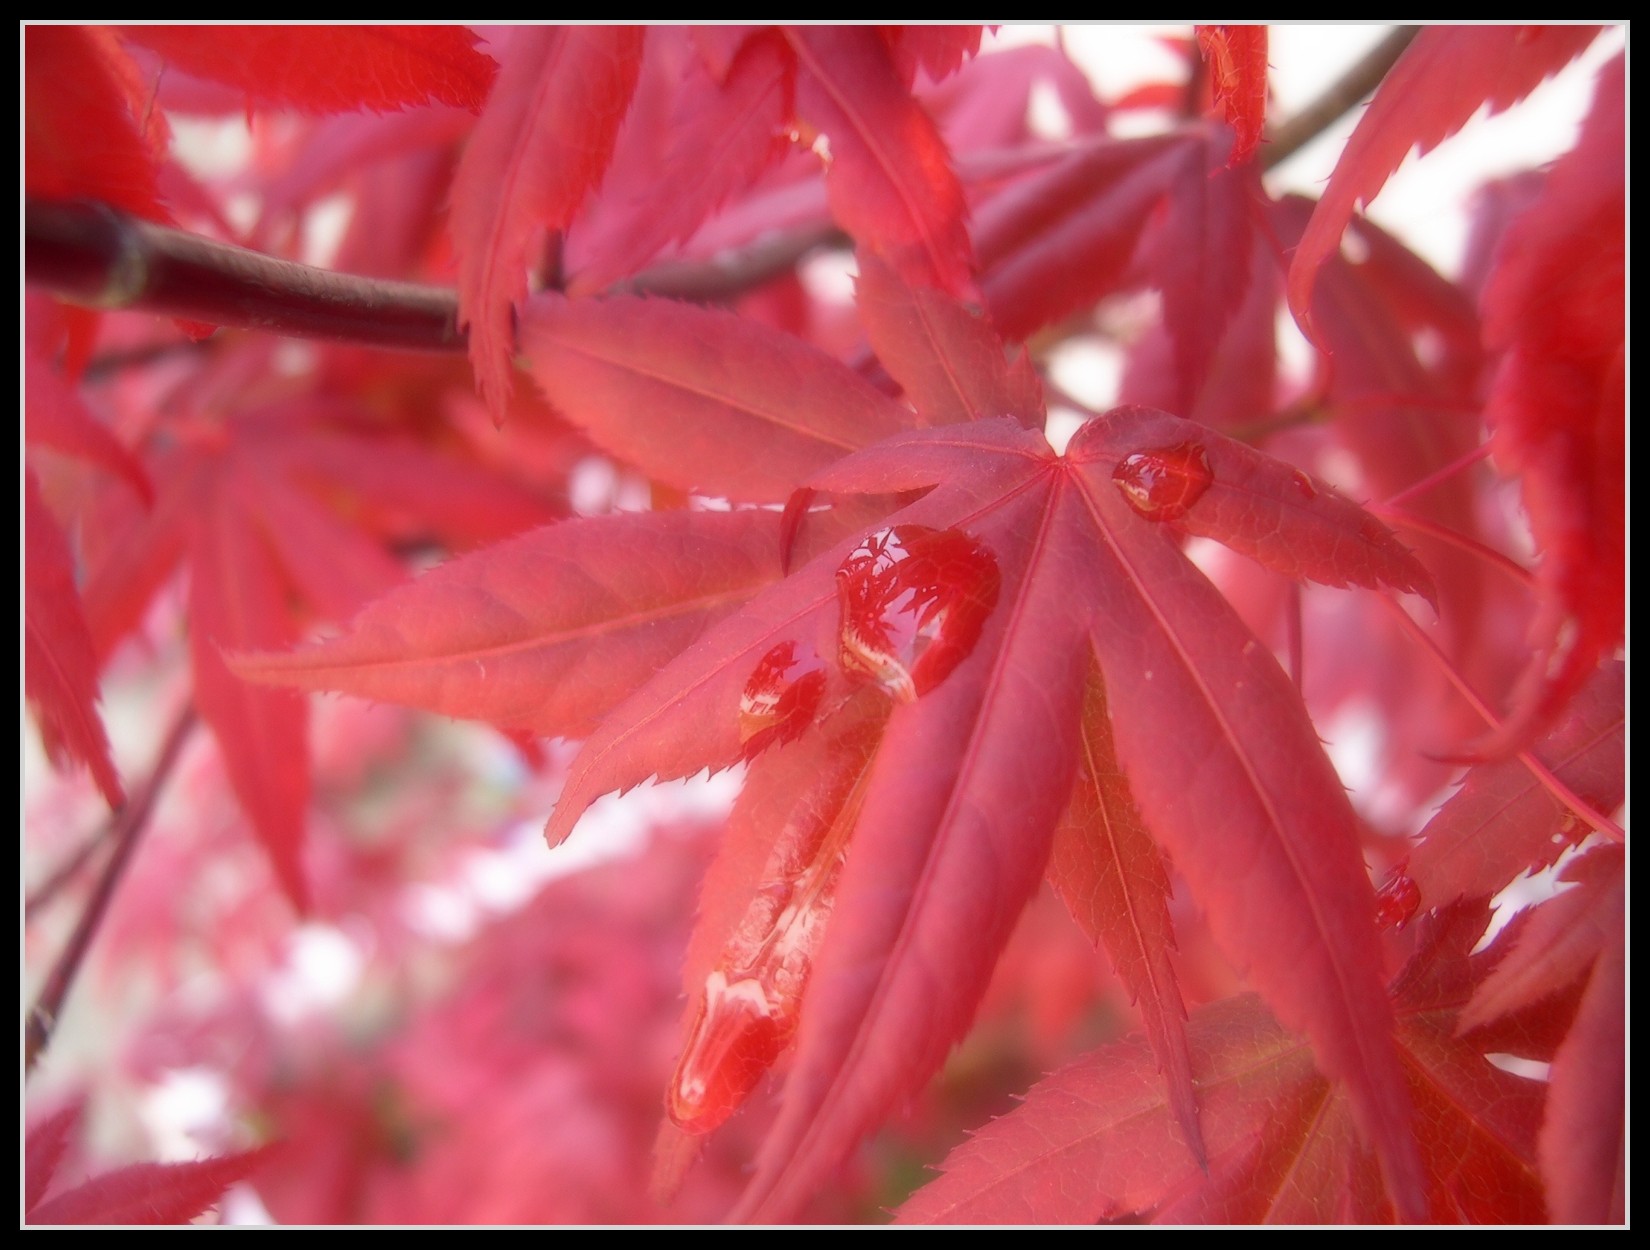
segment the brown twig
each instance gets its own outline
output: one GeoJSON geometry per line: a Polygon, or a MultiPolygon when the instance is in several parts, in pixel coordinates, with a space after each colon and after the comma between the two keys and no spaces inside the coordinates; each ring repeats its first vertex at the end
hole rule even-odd
{"type": "Polygon", "coordinates": [[[48,1045],[65,1000],[102,921],[129,860],[152,813],[155,800],[175,766],[196,719],[193,707],[185,707],[173,722],[149,777],[122,809],[112,830],[114,849],[82,913],[25,1020],[25,1073],[29,1072],[48,1045]]]}
{"type": "MultiPolygon", "coordinates": [[[[65,300],[94,307],[137,309],[212,324],[389,348],[456,352],[466,350],[466,336],[458,324],[457,294],[445,288],[368,278],[305,266],[133,217],[105,205],[30,200],[25,203],[25,279],[65,300]]],[[[724,300],[781,274],[812,249],[849,243],[835,225],[823,221],[784,231],[720,259],[661,264],[619,284],[615,289],[702,301],[724,300]]],[[[1262,159],[1265,169],[1278,165],[1372,91],[1418,31],[1416,27],[1398,27],[1303,111],[1271,131],[1262,159]]]]}
{"type": "Polygon", "coordinates": [[[1362,58],[1345,72],[1311,103],[1268,133],[1262,148],[1262,168],[1271,169],[1290,157],[1333,124],[1374,90],[1421,29],[1417,26],[1398,26],[1362,58]]]}
{"type": "Polygon", "coordinates": [[[70,302],[111,309],[135,308],[213,324],[384,347],[436,351],[463,351],[466,339],[457,326],[457,297],[450,290],[331,272],[280,259],[126,215],[104,205],[27,201],[25,207],[25,278],[70,302]]]}
{"type": "Polygon", "coordinates": [[[53,899],[80,871],[96,852],[106,844],[114,830],[119,826],[124,807],[114,811],[105,823],[90,835],[51,872],[44,881],[25,897],[24,908],[26,918],[53,899]]]}

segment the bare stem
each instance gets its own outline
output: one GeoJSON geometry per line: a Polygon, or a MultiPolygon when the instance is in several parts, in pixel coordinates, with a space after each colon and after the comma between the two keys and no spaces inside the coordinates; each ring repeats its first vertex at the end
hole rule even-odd
{"type": "Polygon", "coordinates": [[[213,324],[391,348],[462,352],[466,339],[457,326],[457,297],[450,290],[332,272],[283,260],[129,216],[102,204],[25,202],[25,280],[71,302],[107,309],[135,308],[213,324]]]}
{"type": "Polygon", "coordinates": [[[25,1020],[25,1073],[29,1072],[48,1045],[67,996],[107,910],[119,882],[153,810],[155,800],[173,770],[197,718],[192,706],[187,706],[175,718],[150,775],[120,812],[112,832],[114,849],[78,921],[25,1020]]]}
{"type": "Polygon", "coordinates": [[[76,876],[97,850],[104,846],[113,832],[118,826],[125,809],[124,805],[113,813],[103,825],[90,835],[32,892],[25,897],[25,918],[47,904],[76,876]]]}
{"type": "Polygon", "coordinates": [[[1262,164],[1264,169],[1273,169],[1327,129],[1374,90],[1421,29],[1417,26],[1398,26],[1304,109],[1272,130],[1262,148],[1262,164]]]}

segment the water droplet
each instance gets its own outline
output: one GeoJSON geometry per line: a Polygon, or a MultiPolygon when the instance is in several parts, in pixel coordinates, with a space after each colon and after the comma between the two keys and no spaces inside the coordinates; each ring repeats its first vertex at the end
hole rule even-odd
{"type": "Polygon", "coordinates": [[[1180,520],[1211,485],[1213,477],[1206,450],[1200,443],[1187,442],[1172,447],[1133,453],[1119,462],[1113,473],[1113,479],[1129,503],[1141,515],[1153,521],[1180,520]]]}
{"type": "Polygon", "coordinates": [[[1001,579],[994,555],[961,531],[908,524],[883,529],[866,538],[844,561],[836,573],[840,608],[840,660],[845,671],[868,675],[897,699],[910,702],[933,688],[973,651],[985,621],[997,604],[1001,579]]]}
{"type": "Polygon", "coordinates": [[[1376,926],[1383,931],[1394,927],[1401,929],[1412,919],[1418,910],[1421,899],[1420,891],[1414,880],[1399,870],[1389,878],[1376,893],[1376,926]]]}
{"type": "Polygon", "coordinates": [[[874,751],[871,742],[852,737],[835,741],[818,776],[794,804],[741,919],[704,982],[696,1015],[666,1097],[666,1110],[677,1127],[694,1134],[710,1133],[735,1112],[794,1037],[812,965],[831,915],[847,843],[859,813],[874,751]]]}
{"type": "Polygon", "coordinates": [[[1561,820],[1555,840],[1578,844],[1593,832],[1592,826],[1571,811],[1566,810],[1561,820]]]}
{"type": "Polygon", "coordinates": [[[1297,491],[1304,499],[1309,500],[1316,498],[1318,491],[1308,475],[1299,469],[1294,469],[1291,474],[1291,483],[1297,491]]]}
{"type": "Polygon", "coordinates": [[[794,877],[770,878],[756,893],[735,934],[724,949],[719,965],[706,977],[699,1009],[667,1096],[667,1111],[673,1121],[687,1133],[709,1133],[726,1120],[740,1105],[793,1038],[812,962],[831,912],[842,855],[829,848],[794,877]]]}
{"type": "Polygon", "coordinates": [[[740,698],[739,727],[743,756],[748,762],[770,746],[794,740],[812,721],[826,688],[825,664],[811,645],[794,640],[780,643],[765,654],[748,679],[740,698]]]}
{"type": "Polygon", "coordinates": [[[667,1111],[673,1121],[687,1133],[708,1133],[721,1125],[744,1100],[783,1049],[788,1039],[761,984],[747,977],[730,984],[724,971],[716,968],[706,979],[700,1011],[672,1082],[667,1099],[667,1111]]]}

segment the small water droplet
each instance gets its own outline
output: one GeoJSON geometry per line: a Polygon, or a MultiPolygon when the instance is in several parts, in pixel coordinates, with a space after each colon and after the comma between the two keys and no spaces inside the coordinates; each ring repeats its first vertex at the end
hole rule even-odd
{"type": "Polygon", "coordinates": [[[1400,871],[1389,877],[1376,893],[1376,926],[1383,931],[1392,928],[1402,929],[1415,915],[1419,907],[1421,896],[1417,884],[1406,874],[1400,871]]]}
{"type": "Polygon", "coordinates": [[[809,643],[789,640],[775,646],[763,656],[748,679],[740,698],[739,727],[743,757],[747,762],[771,746],[794,740],[812,721],[826,688],[825,663],[809,643]]]}
{"type": "Polygon", "coordinates": [[[1308,475],[1299,469],[1294,469],[1291,475],[1291,483],[1297,491],[1304,499],[1309,500],[1316,498],[1318,491],[1308,475]]]}
{"type": "Polygon", "coordinates": [[[911,701],[935,687],[971,653],[1000,593],[1000,575],[995,557],[983,546],[957,529],[935,530],[923,525],[907,524],[883,529],[869,536],[846,558],[836,573],[840,611],[840,660],[845,672],[868,675],[898,700],[911,701]]]}
{"type": "Polygon", "coordinates": [[[1560,822],[1555,841],[1564,841],[1577,845],[1594,832],[1593,827],[1573,811],[1566,810],[1560,822]]]}
{"type": "Polygon", "coordinates": [[[1207,490],[1214,479],[1205,447],[1195,442],[1185,442],[1176,446],[1133,453],[1118,463],[1113,473],[1113,479],[1131,506],[1142,516],[1155,521],[1180,520],[1207,490]]]}

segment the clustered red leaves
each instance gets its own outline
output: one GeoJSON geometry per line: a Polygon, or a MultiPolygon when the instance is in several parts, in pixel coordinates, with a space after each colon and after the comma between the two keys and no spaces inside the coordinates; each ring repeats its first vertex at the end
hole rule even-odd
{"type": "MultiPolygon", "coordinates": [[[[312,778],[372,749],[309,746],[304,691],[336,691],[495,725],[552,777],[535,737],[579,738],[547,831],[559,843],[603,794],[746,762],[745,781],[701,886],[673,1029],[667,935],[688,918],[692,859],[656,869],[657,912],[614,923],[612,885],[581,877],[552,888],[587,923],[490,929],[465,989],[429,1005],[392,1053],[323,1056],[292,1089],[279,1062],[234,1064],[244,1107],[299,1144],[265,1169],[276,1215],[305,1221],[835,1217],[811,1201],[967,1033],[1026,907],[1045,878],[1113,968],[1146,1033],[1078,1058],[955,1151],[898,1217],[971,1222],[1619,1221],[1624,1205],[1624,860],[1612,814],[1624,794],[1624,68],[1607,64],[1577,146],[1475,239],[1476,267],[1455,283],[1355,214],[1407,154],[1520,99],[1594,40],[1594,27],[1422,30],[1373,99],[1319,202],[1270,195],[1263,182],[1268,44],[1263,27],[1199,27],[1183,77],[1107,103],[1056,46],[981,54],[979,27],[371,29],[28,28],[25,179],[31,201],[87,201],[290,255],[329,196],[352,197],[337,269],[455,286],[469,362],[316,346],[299,361],[256,334],[180,346],[190,326],[27,303],[25,688],[53,762],[83,762],[111,807],[124,792],[96,706],[101,676],[186,568],[189,688],[233,794],[294,908],[335,919],[403,882],[404,858],[342,855],[305,830],[345,807],[312,778]],[[1042,351],[1107,299],[1154,290],[1161,315],[1128,343],[1118,406],[1087,418],[1061,454],[1047,443],[1042,351]],[[1403,818],[1370,831],[1325,756],[1313,721],[1355,704],[1380,718],[1385,783],[1411,813],[1449,777],[1441,752],[1478,761],[1413,844],[1403,818]],[[200,113],[253,121],[250,164],[222,187],[172,158],[166,117],[200,113]],[[1489,423],[1497,468],[1518,475],[1541,563],[1533,577],[1500,551],[1511,535],[1477,459],[1489,423]],[[653,511],[570,516],[581,472],[603,455],[651,487],[653,511]],[[1497,891],[1560,858],[1566,890],[1521,915],[1477,955],[1497,891]],[[858,271],[851,310],[809,292],[798,259],[847,236],[858,271]],[[512,1041],[532,967],[567,943],[590,954],[542,992],[571,995],[512,1041]],[[1321,353],[1312,378],[1280,367],[1274,317],[1283,297],[1321,353]],[[1145,137],[1114,137],[1116,112],[1170,100],[1182,115],[1145,137]],[[1028,120],[1036,87],[1061,99],[1070,133],[1051,143],[1028,120]],[[261,216],[240,234],[222,207],[228,186],[259,194],[261,216]],[[1547,1082],[1503,1072],[1492,1053],[1550,1064],[1547,1082]],[[1452,682],[1510,709],[1487,728],[1452,682]],[[514,1153],[483,1181],[473,1163],[504,1140],[514,1153]],[[454,558],[409,580],[408,558],[432,550],[454,558]],[[762,1086],[775,1060],[785,1073],[777,1110],[762,1086]],[[736,1186],[735,1137],[755,1172],[736,1186]]],[[[30,1219],[187,1219],[265,1159],[256,1153],[109,1177],[39,1203],[73,1123],[59,1114],[29,1135],[30,1219]]],[[[388,946],[411,942],[387,909],[374,921],[388,946]]]]}

